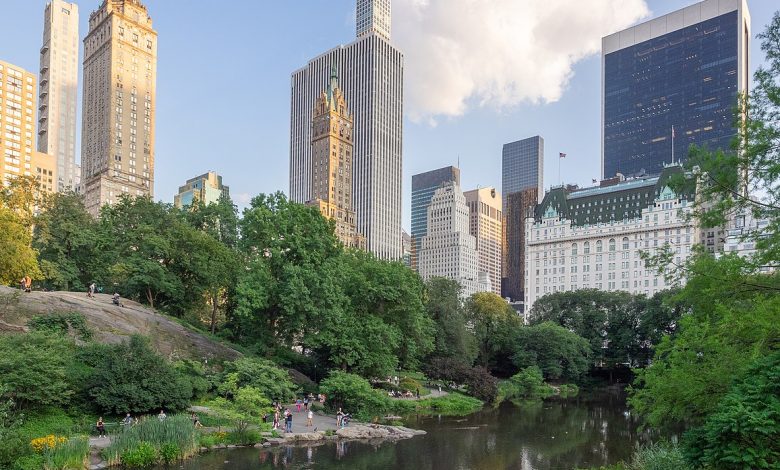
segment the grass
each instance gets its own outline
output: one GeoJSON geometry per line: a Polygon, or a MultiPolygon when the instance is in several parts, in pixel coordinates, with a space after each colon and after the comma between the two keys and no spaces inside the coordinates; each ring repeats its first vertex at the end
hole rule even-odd
{"type": "Polygon", "coordinates": [[[416,413],[427,413],[449,415],[466,415],[477,411],[483,407],[484,403],[478,399],[454,392],[441,397],[428,398],[417,401],[413,400],[393,400],[391,404],[393,413],[403,414],[416,413]]]}
{"type": "Polygon", "coordinates": [[[178,447],[180,459],[185,459],[197,454],[199,447],[199,436],[189,417],[185,415],[173,415],[162,421],[155,418],[149,418],[134,426],[124,429],[116,435],[110,446],[103,451],[103,455],[110,465],[116,465],[120,463],[123,455],[137,451],[143,443],[149,444],[159,451],[169,444],[173,444],[178,447]]]}
{"type": "Polygon", "coordinates": [[[85,436],[79,436],[68,440],[67,442],[52,449],[48,449],[43,452],[44,462],[44,470],[80,470],[86,468],[88,463],[89,447],[89,439],[85,436]]]}

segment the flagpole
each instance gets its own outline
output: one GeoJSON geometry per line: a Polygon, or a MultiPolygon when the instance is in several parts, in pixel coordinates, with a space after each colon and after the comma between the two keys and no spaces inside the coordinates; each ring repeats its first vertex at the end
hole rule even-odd
{"type": "Polygon", "coordinates": [[[672,152],[671,158],[671,162],[673,166],[675,160],[674,149],[674,144],[675,134],[674,127],[672,124],[671,129],[671,154],[672,152]]]}

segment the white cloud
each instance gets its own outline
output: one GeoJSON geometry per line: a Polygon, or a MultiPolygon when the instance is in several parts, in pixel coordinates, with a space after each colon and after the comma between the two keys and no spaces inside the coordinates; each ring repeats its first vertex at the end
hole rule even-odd
{"type": "Polygon", "coordinates": [[[472,105],[493,107],[499,109],[526,102],[535,103],[554,102],[560,98],[572,74],[572,67],[578,61],[600,51],[601,37],[626,27],[649,14],[645,0],[395,0],[394,5],[394,40],[405,53],[406,103],[407,114],[415,121],[428,120],[433,123],[436,116],[460,116],[472,105]]]}
{"type": "Polygon", "coordinates": [[[244,192],[242,193],[238,193],[234,195],[233,196],[234,203],[242,207],[248,206],[250,204],[252,197],[249,193],[244,192]]]}

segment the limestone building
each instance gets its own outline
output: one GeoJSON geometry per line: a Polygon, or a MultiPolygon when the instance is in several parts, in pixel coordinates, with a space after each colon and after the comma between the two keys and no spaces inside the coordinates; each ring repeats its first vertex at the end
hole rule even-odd
{"type": "Polygon", "coordinates": [[[102,205],[114,203],[123,194],[134,196],[154,195],[154,163],[157,54],[157,33],[152,27],[152,20],[146,7],[138,0],[104,0],[99,9],[90,14],[89,31],[84,41],[83,102],[81,184],[87,210],[96,217],[102,205]]]}
{"type": "Polygon", "coordinates": [[[40,52],[38,135],[37,148],[39,152],[50,154],[55,158],[57,179],[56,190],[61,191],[67,188],[76,189],[78,183],[76,155],[77,99],[78,80],[79,36],[79,14],[77,5],[60,0],[51,0],[45,8],[43,38],[43,42],[40,52]]]}
{"type": "Polygon", "coordinates": [[[381,259],[400,260],[403,255],[401,235],[402,216],[403,54],[390,43],[390,0],[357,0],[357,38],[351,43],[334,48],[309,61],[305,66],[291,74],[290,200],[304,203],[312,199],[312,150],[311,141],[312,106],[329,82],[332,68],[336,66],[339,77],[339,85],[354,114],[352,185],[352,203],[358,232],[365,236],[367,249],[381,259]]]}
{"type": "Polygon", "coordinates": [[[342,91],[338,85],[338,78],[335,67],[332,68],[329,86],[318,98],[314,107],[311,128],[311,149],[312,164],[311,171],[312,185],[311,192],[312,198],[309,204],[317,206],[322,215],[335,221],[335,233],[344,246],[365,249],[365,238],[356,231],[355,213],[352,208],[353,178],[353,117],[348,107],[342,91]]]}
{"type": "Polygon", "coordinates": [[[181,208],[192,205],[196,201],[200,201],[207,205],[213,203],[217,203],[222,196],[229,197],[229,187],[222,184],[222,177],[213,171],[209,172],[186,181],[185,185],[179,187],[178,192],[174,197],[174,207],[181,208]]]}
{"type": "Polygon", "coordinates": [[[434,193],[441,185],[453,182],[460,187],[460,169],[452,166],[446,167],[417,174],[412,176],[411,211],[411,239],[412,244],[411,255],[411,266],[414,270],[418,270],[418,261],[422,238],[427,232],[428,208],[434,193]]]}
{"type": "Polygon", "coordinates": [[[489,290],[501,296],[502,246],[502,229],[503,225],[502,198],[494,187],[486,187],[465,192],[464,194],[469,210],[469,232],[475,237],[478,256],[478,272],[484,273],[489,283],[489,290]]]}
{"type": "Polygon", "coordinates": [[[527,313],[537,299],[549,293],[581,289],[618,290],[649,296],[669,287],[663,275],[646,267],[640,255],[642,251],[653,253],[668,245],[674,254],[674,263],[679,264],[689,257],[695,244],[700,243],[696,222],[687,216],[691,213],[695,190],[692,178],[689,191],[682,194],[675,193],[667,183],[671,176],[682,171],[680,166],[668,166],[659,176],[625,180],[619,177],[602,181],[599,186],[583,189],[559,186],[550,190],[526,221],[525,304],[527,313]]]}
{"type": "Polygon", "coordinates": [[[425,280],[435,277],[441,277],[455,280],[462,286],[461,296],[467,297],[477,292],[487,291],[491,288],[485,284],[487,277],[483,275],[480,283],[476,245],[476,239],[469,231],[469,208],[459,186],[453,181],[441,185],[435,192],[428,207],[427,233],[422,238],[418,266],[419,275],[425,280]]]}

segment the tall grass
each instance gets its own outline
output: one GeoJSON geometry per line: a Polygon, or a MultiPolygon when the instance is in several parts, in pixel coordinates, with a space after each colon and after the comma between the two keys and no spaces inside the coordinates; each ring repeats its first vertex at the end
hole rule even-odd
{"type": "Polygon", "coordinates": [[[44,461],[44,470],[81,470],[88,467],[89,443],[89,439],[85,436],[78,436],[70,439],[66,442],[50,449],[45,449],[43,453],[44,461]]]}
{"type": "Polygon", "coordinates": [[[186,459],[196,454],[198,450],[198,434],[190,418],[185,415],[173,415],[161,422],[154,417],[150,417],[136,425],[121,430],[114,438],[110,446],[103,451],[103,455],[110,465],[119,465],[122,455],[126,452],[136,450],[143,443],[150,444],[159,451],[164,448],[171,448],[170,444],[174,444],[179,449],[179,459],[186,459]]]}

